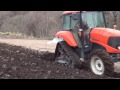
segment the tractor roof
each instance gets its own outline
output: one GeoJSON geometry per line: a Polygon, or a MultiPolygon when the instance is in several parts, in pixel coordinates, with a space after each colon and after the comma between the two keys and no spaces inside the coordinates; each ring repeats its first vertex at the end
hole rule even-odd
{"type": "Polygon", "coordinates": [[[81,11],[67,11],[63,12],[63,14],[70,14],[79,12],[81,11]]]}

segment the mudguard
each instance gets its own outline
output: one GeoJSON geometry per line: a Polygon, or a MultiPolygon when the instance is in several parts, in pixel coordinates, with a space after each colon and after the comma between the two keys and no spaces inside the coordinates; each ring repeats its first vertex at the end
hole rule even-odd
{"type": "Polygon", "coordinates": [[[69,45],[73,47],[77,47],[78,45],[73,35],[70,31],[62,31],[58,32],[55,36],[61,38],[63,38],[65,42],[66,41],[68,44],[69,45]]]}
{"type": "Polygon", "coordinates": [[[48,42],[48,44],[61,42],[62,41],[66,41],[68,45],[72,46],[73,47],[77,47],[78,45],[74,38],[74,37],[70,31],[62,31],[58,32],[55,36],[56,36],[52,41],[48,42]]]}

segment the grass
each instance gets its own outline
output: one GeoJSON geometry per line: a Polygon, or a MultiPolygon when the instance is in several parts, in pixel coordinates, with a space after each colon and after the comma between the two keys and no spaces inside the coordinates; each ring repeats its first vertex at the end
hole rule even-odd
{"type": "Polygon", "coordinates": [[[40,38],[32,36],[24,35],[20,33],[8,32],[0,32],[0,36],[1,35],[6,38],[10,38],[21,39],[36,39],[40,40],[38,39],[43,40],[51,40],[55,37],[38,37],[40,38]]]}

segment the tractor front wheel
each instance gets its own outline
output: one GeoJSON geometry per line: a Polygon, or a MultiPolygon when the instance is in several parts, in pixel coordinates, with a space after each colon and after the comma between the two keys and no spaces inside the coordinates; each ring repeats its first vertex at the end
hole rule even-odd
{"type": "Polygon", "coordinates": [[[97,75],[103,75],[112,76],[114,72],[114,64],[111,59],[110,55],[104,50],[100,49],[97,49],[93,50],[90,54],[90,58],[89,63],[90,61],[89,65],[90,63],[90,68],[93,73],[97,75]]]}

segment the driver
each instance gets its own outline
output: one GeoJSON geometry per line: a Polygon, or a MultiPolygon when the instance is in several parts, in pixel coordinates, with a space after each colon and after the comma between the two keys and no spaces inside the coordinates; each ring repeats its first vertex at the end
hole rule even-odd
{"type": "MultiPolygon", "coordinates": [[[[83,26],[83,30],[88,30],[89,28],[89,27],[86,21],[82,21],[83,26]]],[[[75,29],[78,30],[80,29],[80,26],[79,21],[78,21],[75,26],[75,29]]]]}
{"type": "MultiPolygon", "coordinates": [[[[88,31],[89,27],[86,21],[82,21],[84,33],[84,36],[85,42],[88,42],[89,38],[89,29],[88,31]]],[[[79,31],[80,27],[79,23],[78,25],[79,22],[77,22],[76,27],[75,25],[76,29],[76,31],[77,29],[80,37],[81,35],[81,31],[79,31]]]]}
{"type": "Polygon", "coordinates": [[[83,23],[83,30],[88,30],[89,28],[89,27],[86,21],[81,22],[83,23]]]}

